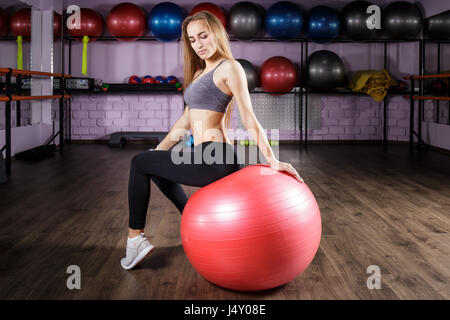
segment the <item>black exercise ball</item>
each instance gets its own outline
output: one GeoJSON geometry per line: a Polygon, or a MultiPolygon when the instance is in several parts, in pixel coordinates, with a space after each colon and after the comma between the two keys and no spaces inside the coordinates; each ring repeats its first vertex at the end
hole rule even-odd
{"type": "Polygon", "coordinates": [[[310,87],[315,90],[325,91],[335,89],[336,87],[344,85],[345,81],[345,76],[344,63],[339,57],[339,56],[332,52],[327,50],[321,50],[315,52],[308,57],[308,78],[310,87]]]}
{"type": "Polygon", "coordinates": [[[247,60],[243,59],[236,59],[242,66],[245,72],[247,80],[248,86],[248,90],[251,91],[258,85],[258,73],[255,67],[252,63],[247,60]]]}
{"type": "Polygon", "coordinates": [[[228,16],[228,24],[231,34],[238,38],[245,39],[249,39],[256,36],[260,32],[263,27],[264,23],[264,16],[262,11],[256,4],[249,2],[243,1],[245,2],[239,2],[233,5],[230,10],[228,16]]]}
{"type": "Polygon", "coordinates": [[[407,39],[416,37],[420,31],[422,26],[422,14],[418,7],[415,4],[403,1],[398,1],[390,4],[382,11],[382,29],[385,30],[388,36],[393,39],[407,39]]]}
{"type": "Polygon", "coordinates": [[[372,4],[366,1],[353,1],[345,6],[342,11],[342,15],[343,27],[347,35],[352,39],[358,40],[367,39],[372,39],[376,33],[376,29],[369,29],[367,26],[367,20],[373,13],[367,13],[367,8],[372,4]]]}
{"type": "Polygon", "coordinates": [[[443,40],[450,39],[450,10],[441,13],[425,19],[424,24],[424,29],[427,37],[431,39],[439,40],[443,40]]]}

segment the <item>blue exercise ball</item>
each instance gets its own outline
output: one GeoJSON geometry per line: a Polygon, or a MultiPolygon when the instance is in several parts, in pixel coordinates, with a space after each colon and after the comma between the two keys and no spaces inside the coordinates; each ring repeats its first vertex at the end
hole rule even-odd
{"type": "Polygon", "coordinates": [[[299,35],[302,29],[304,20],[302,11],[300,9],[297,5],[291,2],[287,1],[281,1],[270,6],[266,13],[265,22],[265,26],[268,34],[275,38],[282,40],[293,38],[299,35]]]}
{"type": "Polygon", "coordinates": [[[176,4],[171,2],[162,2],[153,7],[148,17],[148,24],[151,32],[158,40],[165,41],[170,41],[178,39],[181,35],[181,28],[182,22],[185,18],[185,14],[182,8],[176,4]]]}
{"type": "Polygon", "coordinates": [[[308,37],[313,41],[318,43],[322,43],[330,41],[334,39],[339,33],[341,25],[340,18],[338,11],[326,6],[316,6],[309,11],[307,25],[307,33],[308,37]]]}

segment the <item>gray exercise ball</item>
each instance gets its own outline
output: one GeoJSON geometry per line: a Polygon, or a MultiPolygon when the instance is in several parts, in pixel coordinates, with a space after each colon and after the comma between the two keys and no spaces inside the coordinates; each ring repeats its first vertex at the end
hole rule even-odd
{"type": "Polygon", "coordinates": [[[441,13],[430,17],[424,20],[424,27],[427,37],[432,39],[439,40],[443,40],[450,39],[450,10],[441,13]]]}
{"type": "Polygon", "coordinates": [[[258,73],[255,67],[252,63],[247,60],[243,59],[236,59],[242,66],[245,72],[247,80],[248,86],[248,90],[251,91],[258,85],[258,73]]]}
{"type": "Polygon", "coordinates": [[[366,1],[361,1],[357,0],[359,1],[354,1],[348,4],[343,8],[342,13],[343,26],[345,30],[347,35],[352,39],[359,40],[372,39],[376,33],[376,29],[369,29],[367,26],[367,19],[372,15],[367,13],[367,8],[372,4],[366,1]]]}
{"type": "Polygon", "coordinates": [[[228,24],[231,34],[239,38],[245,39],[249,39],[256,36],[262,29],[264,20],[263,13],[257,5],[253,3],[244,1],[245,2],[239,2],[232,6],[229,12],[228,17],[228,24]]]}
{"type": "Polygon", "coordinates": [[[327,50],[321,50],[315,52],[308,57],[308,78],[310,87],[314,90],[323,91],[332,90],[339,86],[345,85],[345,76],[344,63],[339,57],[339,56],[332,52],[327,50]]]}
{"type": "Polygon", "coordinates": [[[402,1],[398,1],[390,4],[382,11],[382,28],[391,39],[402,39],[415,38],[419,33],[422,27],[422,14],[418,7],[413,3],[402,1]]]}

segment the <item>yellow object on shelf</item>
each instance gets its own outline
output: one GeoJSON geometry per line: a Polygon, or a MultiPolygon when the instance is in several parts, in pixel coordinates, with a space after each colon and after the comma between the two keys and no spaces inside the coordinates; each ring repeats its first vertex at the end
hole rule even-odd
{"type": "Polygon", "coordinates": [[[88,36],[83,36],[82,40],[83,44],[82,62],[82,74],[87,75],[87,45],[89,41],[90,40],[88,36]]]}
{"type": "Polygon", "coordinates": [[[385,69],[382,69],[382,71],[371,70],[361,71],[357,71],[352,78],[349,84],[350,89],[355,92],[361,92],[366,93],[372,96],[375,101],[379,102],[383,100],[386,95],[388,90],[390,86],[396,86],[397,82],[393,80],[385,69]]]}
{"type": "Polygon", "coordinates": [[[17,69],[19,70],[23,70],[23,53],[22,46],[23,40],[22,36],[19,35],[17,38],[18,49],[17,52],[17,69]]]}

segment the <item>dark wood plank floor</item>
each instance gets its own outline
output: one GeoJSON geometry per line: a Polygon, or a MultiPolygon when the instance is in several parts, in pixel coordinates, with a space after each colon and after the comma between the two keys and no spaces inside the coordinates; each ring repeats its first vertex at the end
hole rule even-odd
{"type": "MultiPolygon", "coordinates": [[[[280,160],[293,163],[316,197],[322,214],[323,234],[319,250],[310,267],[300,276],[282,287],[258,293],[243,293],[222,289],[206,281],[192,268],[183,251],[179,229],[181,218],[176,209],[153,184],[146,229],[146,233],[157,250],[135,270],[124,271],[118,262],[125,252],[128,217],[127,187],[130,161],[133,155],[145,150],[145,146],[128,146],[125,150],[111,149],[104,145],[70,145],[63,154],[34,163],[13,161],[13,175],[7,184],[0,185],[0,299],[7,299],[450,299],[450,156],[433,151],[423,151],[410,154],[408,147],[391,145],[386,148],[378,145],[310,145],[307,150],[291,145],[281,145],[280,160]],[[65,271],[72,264],[81,268],[81,290],[69,290],[65,284],[69,275],[65,271]],[[375,264],[381,269],[381,289],[368,290],[366,282],[369,275],[366,268],[375,264]]],[[[186,191],[190,196],[198,188],[185,186],[186,191]]]]}

